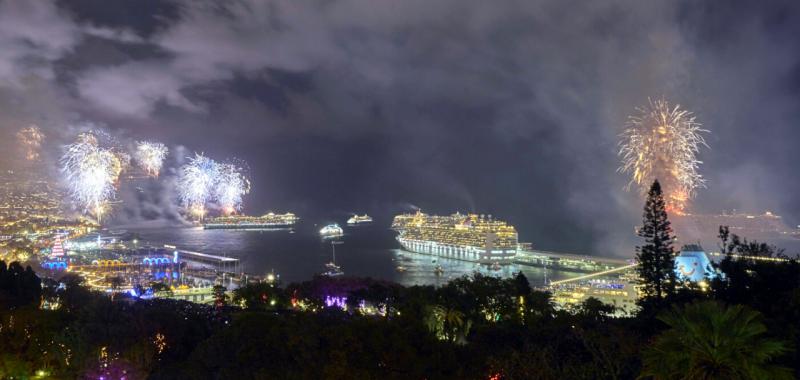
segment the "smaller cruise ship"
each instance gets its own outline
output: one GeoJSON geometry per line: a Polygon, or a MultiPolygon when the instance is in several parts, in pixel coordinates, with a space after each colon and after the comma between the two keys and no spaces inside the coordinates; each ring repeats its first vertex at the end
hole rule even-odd
{"type": "Polygon", "coordinates": [[[325,226],[319,231],[320,235],[324,238],[333,238],[343,236],[343,229],[337,224],[330,224],[325,226]]]}
{"type": "Polygon", "coordinates": [[[368,223],[370,223],[374,220],[371,217],[366,214],[360,216],[358,215],[354,215],[348,219],[347,224],[350,225],[356,225],[368,223]]]}
{"type": "Polygon", "coordinates": [[[203,229],[256,229],[260,230],[292,228],[299,219],[294,213],[276,214],[271,212],[259,217],[241,215],[223,216],[209,219],[202,223],[203,229]]]}

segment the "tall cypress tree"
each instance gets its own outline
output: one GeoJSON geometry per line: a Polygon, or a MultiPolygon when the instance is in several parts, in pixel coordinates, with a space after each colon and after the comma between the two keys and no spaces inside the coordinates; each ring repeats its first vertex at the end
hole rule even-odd
{"type": "Polygon", "coordinates": [[[662,300],[674,292],[677,280],[674,268],[674,257],[672,229],[666,212],[664,198],[660,184],[656,179],[650,188],[644,208],[643,223],[637,234],[645,240],[644,245],[636,247],[636,256],[639,264],[638,269],[640,281],[645,297],[658,301],[662,300]]]}

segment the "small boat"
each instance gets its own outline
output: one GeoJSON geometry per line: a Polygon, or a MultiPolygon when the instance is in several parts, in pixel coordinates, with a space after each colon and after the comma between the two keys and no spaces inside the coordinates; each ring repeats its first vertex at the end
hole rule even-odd
{"type": "Polygon", "coordinates": [[[405,266],[399,265],[401,266],[397,266],[396,269],[399,272],[403,272],[407,271],[407,268],[405,266]]]}
{"type": "Polygon", "coordinates": [[[320,235],[324,238],[332,238],[339,237],[343,236],[343,229],[337,224],[330,224],[325,226],[319,231],[320,235]]]}
{"type": "Polygon", "coordinates": [[[437,265],[434,269],[434,274],[438,276],[440,276],[444,274],[444,270],[442,266],[441,265],[437,265]]]}
{"type": "Polygon", "coordinates": [[[326,271],[322,273],[324,276],[333,277],[344,275],[344,273],[340,266],[335,263],[336,256],[335,255],[335,245],[342,244],[342,242],[333,241],[331,242],[332,252],[332,261],[325,264],[326,271]]]}
{"type": "Polygon", "coordinates": [[[495,262],[491,265],[491,269],[495,271],[498,271],[502,269],[502,268],[499,262],[495,262]]]}
{"type": "Polygon", "coordinates": [[[344,275],[344,273],[341,268],[341,267],[332,262],[325,264],[325,266],[327,270],[321,274],[325,275],[323,276],[334,277],[344,275]]]}
{"type": "Polygon", "coordinates": [[[365,213],[362,217],[356,214],[349,218],[347,222],[348,225],[356,225],[361,224],[370,223],[374,220],[373,219],[365,213]]]}

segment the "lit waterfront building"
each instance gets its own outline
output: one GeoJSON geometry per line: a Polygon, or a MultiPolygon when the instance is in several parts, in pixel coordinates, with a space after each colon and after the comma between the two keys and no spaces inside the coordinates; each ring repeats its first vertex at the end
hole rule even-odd
{"type": "Polygon", "coordinates": [[[615,308],[614,316],[620,317],[633,315],[638,309],[636,302],[640,296],[638,281],[638,277],[635,271],[635,263],[626,266],[565,280],[553,282],[545,289],[552,293],[554,302],[557,308],[571,311],[589,298],[594,298],[615,308]]]}
{"type": "Polygon", "coordinates": [[[518,247],[518,236],[514,227],[503,221],[494,219],[490,216],[473,214],[463,215],[458,213],[447,216],[428,215],[419,211],[414,214],[403,214],[395,217],[391,227],[399,233],[396,239],[406,250],[414,252],[468,261],[492,263],[497,262],[508,262],[516,256],[518,247]]]}

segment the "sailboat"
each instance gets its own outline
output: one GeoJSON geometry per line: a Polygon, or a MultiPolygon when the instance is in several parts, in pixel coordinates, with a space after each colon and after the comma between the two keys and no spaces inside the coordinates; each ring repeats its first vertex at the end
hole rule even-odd
{"type": "Polygon", "coordinates": [[[332,261],[325,264],[326,270],[323,274],[324,276],[333,277],[344,275],[344,273],[339,265],[335,264],[335,245],[342,244],[344,243],[340,241],[331,241],[332,253],[332,261]]]}

